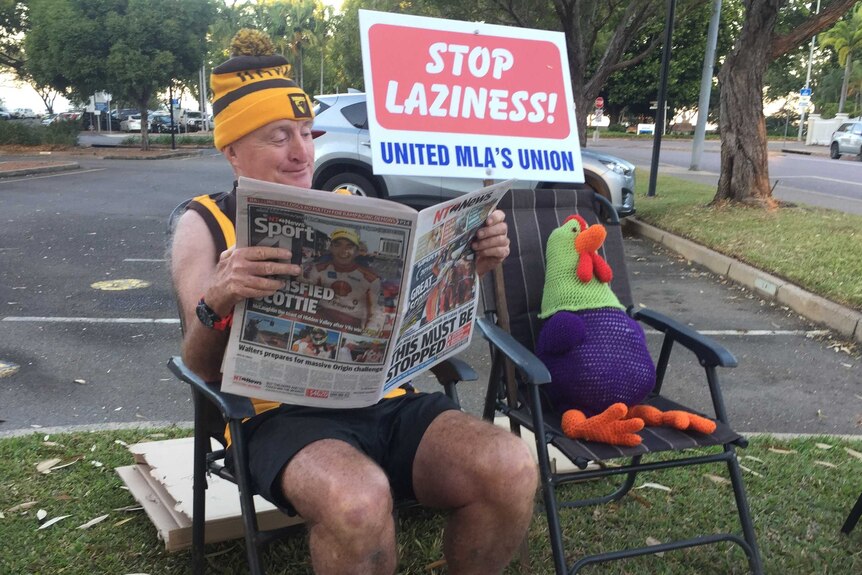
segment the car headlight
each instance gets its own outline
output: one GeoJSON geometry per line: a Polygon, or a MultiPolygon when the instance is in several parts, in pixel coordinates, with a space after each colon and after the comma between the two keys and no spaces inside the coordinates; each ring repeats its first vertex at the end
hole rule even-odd
{"type": "Polygon", "coordinates": [[[627,167],[613,160],[603,160],[605,159],[599,161],[609,169],[619,174],[623,175],[627,175],[631,172],[627,167]]]}

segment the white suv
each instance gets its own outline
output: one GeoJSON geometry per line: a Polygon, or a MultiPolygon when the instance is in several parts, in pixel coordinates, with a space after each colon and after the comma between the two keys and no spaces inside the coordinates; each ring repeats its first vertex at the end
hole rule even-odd
{"type": "Polygon", "coordinates": [[[851,154],[857,156],[862,160],[862,122],[857,121],[842,124],[832,135],[830,147],[830,157],[833,159],[839,159],[842,154],[851,154]]]}
{"type": "MultiPolygon", "coordinates": [[[[321,95],[316,97],[315,116],[313,131],[315,139],[315,168],[312,185],[315,189],[332,190],[345,187],[355,194],[388,198],[417,207],[427,206],[454,197],[481,186],[481,180],[462,178],[373,175],[365,93],[351,92],[346,94],[321,95]]],[[[622,159],[582,149],[582,160],[586,184],[608,199],[623,217],[634,213],[635,166],[622,159]]],[[[584,186],[580,184],[550,182],[520,181],[517,185],[532,188],[567,188],[584,186]]]]}

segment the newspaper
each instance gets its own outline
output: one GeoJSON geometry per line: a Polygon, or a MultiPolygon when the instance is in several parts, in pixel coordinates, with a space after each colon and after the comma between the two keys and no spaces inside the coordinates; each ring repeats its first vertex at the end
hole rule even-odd
{"type": "Polygon", "coordinates": [[[513,182],[500,182],[418,212],[412,208],[387,200],[335,194],[240,178],[237,189],[237,247],[274,246],[291,249],[293,263],[302,266],[301,276],[283,278],[286,286],[268,297],[246,300],[236,307],[223,367],[223,391],[290,404],[337,408],[361,407],[376,403],[384,394],[470,345],[479,292],[471,240],[513,182]]]}

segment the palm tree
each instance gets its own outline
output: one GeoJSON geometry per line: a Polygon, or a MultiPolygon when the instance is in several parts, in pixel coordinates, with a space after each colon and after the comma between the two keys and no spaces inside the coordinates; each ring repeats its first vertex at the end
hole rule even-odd
{"type": "Polygon", "coordinates": [[[862,4],[858,4],[849,16],[836,23],[834,27],[823,34],[823,45],[832,47],[838,55],[839,64],[844,65],[844,74],[839,103],[838,113],[843,113],[845,105],[849,83],[853,67],[853,54],[862,50],[862,4]]]}

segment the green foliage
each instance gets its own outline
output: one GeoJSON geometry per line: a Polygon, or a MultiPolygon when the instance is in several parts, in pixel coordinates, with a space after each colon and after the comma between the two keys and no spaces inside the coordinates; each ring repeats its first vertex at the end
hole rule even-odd
{"type": "MultiPolygon", "coordinates": [[[[167,553],[144,512],[126,510],[137,505],[113,469],[135,462],[125,444],[188,436],[191,430],[171,429],[24,436],[0,440],[0,457],[4,462],[4,472],[0,478],[0,535],[4,543],[0,573],[62,573],[66,575],[89,575],[93,573],[188,573],[190,568],[189,552],[167,553]],[[35,465],[52,458],[71,465],[43,474],[36,471],[35,465]],[[49,519],[65,515],[70,516],[41,531],[35,513],[44,508],[49,519]],[[76,527],[105,514],[109,517],[85,530],[76,527]],[[27,509],[14,508],[30,501],[37,502],[27,509]]],[[[749,448],[739,451],[750,505],[767,575],[820,573],[851,574],[862,570],[858,529],[847,538],[838,529],[859,493],[858,480],[862,464],[853,454],[862,450],[861,442],[830,437],[787,439],[752,437],[749,448]]],[[[726,477],[722,465],[682,468],[637,477],[637,489],[617,503],[562,511],[561,520],[569,554],[609,551],[647,542],[649,538],[665,541],[699,532],[738,530],[730,486],[716,478],[726,477]]],[[[586,572],[641,575],[748,574],[746,559],[738,546],[723,544],[698,547],[612,563],[586,572]]],[[[408,575],[434,575],[446,571],[428,567],[442,558],[442,529],[445,516],[425,509],[407,509],[398,513],[399,574],[408,575]]],[[[268,573],[311,574],[306,538],[301,530],[268,547],[262,556],[268,573]]],[[[237,540],[205,547],[208,573],[247,573],[243,543],[237,540]]],[[[537,510],[529,532],[530,573],[553,573],[545,515],[537,510]]],[[[564,497],[604,496],[615,488],[613,481],[584,481],[565,487],[564,497]]],[[[505,571],[506,575],[522,573],[516,559],[505,571]]]]}
{"type": "Polygon", "coordinates": [[[45,145],[67,147],[74,147],[77,143],[77,138],[81,125],[77,122],[56,122],[48,126],[23,122],[16,122],[0,121],[0,145],[41,146],[45,145]]]}
{"type": "Polygon", "coordinates": [[[742,206],[726,205],[708,206],[715,193],[715,187],[658,174],[658,196],[646,198],[648,174],[637,177],[637,191],[638,217],[648,223],[689,239],[789,281],[825,298],[862,310],[862,257],[862,216],[807,206],[783,207],[773,212],[742,206]]]}
{"type": "Polygon", "coordinates": [[[29,5],[32,28],[26,39],[27,52],[30,57],[29,67],[35,79],[81,100],[98,90],[108,91],[118,100],[128,100],[144,106],[154,93],[167,87],[173,79],[184,79],[196,75],[205,50],[206,34],[214,13],[209,0],[48,0],[32,0],[29,5]]]}
{"type": "MultiPolygon", "coordinates": [[[[712,2],[702,2],[683,6],[678,12],[674,28],[668,83],[668,115],[672,116],[674,110],[697,107],[698,102],[707,30],[712,11],[712,2]]],[[[657,100],[662,54],[662,50],[659,45],[644,62],[617,72],[610,77],[602,92],[605,97],[607,110],[614,118],[622,114],[633,117],[655,117],[655,110],[650,109],[651,102],[657,100]]],[[[732,36],[734,12],[723,6],[716,52],[719,57],[729,50],[733,40],[732,36]]],[[[656,21],[635,40],[623,59],[632,58],[647,47],[652,40],[663,33],[664,23],[656,21]]],[[[712,91],[713,106],[717,104],[717,88],[712,91]]]]}
{"type": "Polygon", "coordinates": [[[22,36],[27,30],[26,4],[18,0],[0,0],[0,70],[7,68],[19,73],[23,70],[24,58],[22,36]]]}

